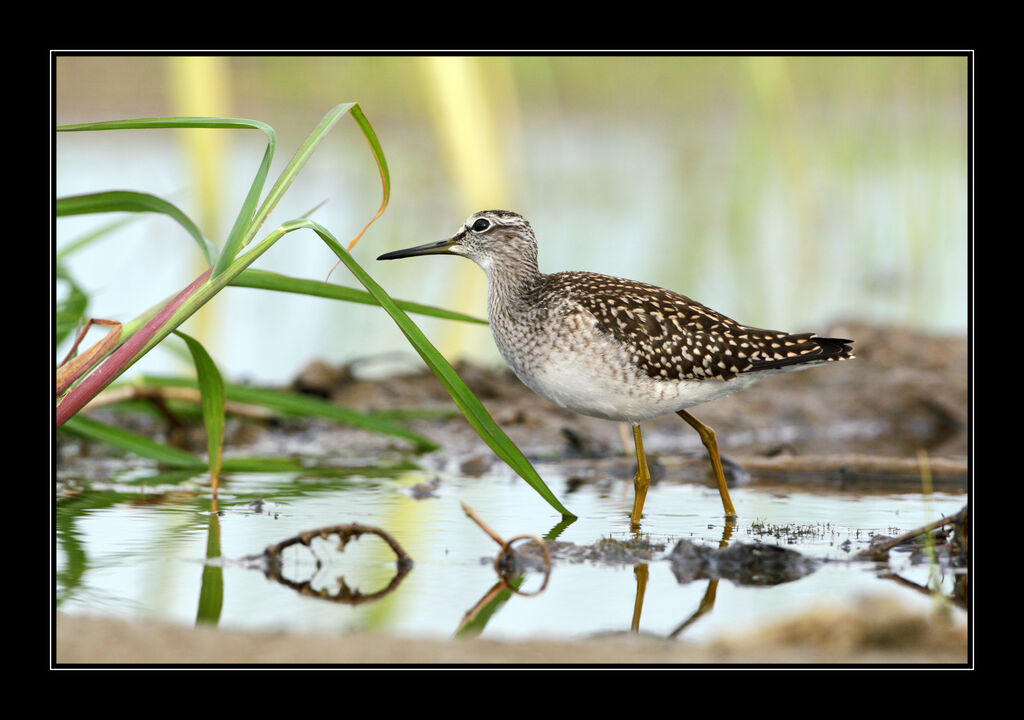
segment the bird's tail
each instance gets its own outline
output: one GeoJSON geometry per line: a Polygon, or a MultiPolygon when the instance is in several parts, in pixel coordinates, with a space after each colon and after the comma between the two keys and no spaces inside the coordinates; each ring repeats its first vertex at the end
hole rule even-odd
{"type": "Polygon", "coordinates": [[[855,357],[852,347],[853,340],[836,338],[825,338],[816,336],[811,338],[811,341],[819,345],[823,352],[815,359],[822,359],[830,361],[835,360],[851,359],[855,357]]]}
{"type": "Polygon", "coordinates": [[[787,351],[785,357],[780,350],[765,349],[762,356],[753,363],[752,370],[781,369],[799,369],[813,366],[828,362],[853,358],[852,340],[847,339],[818,337],[811,333],[804,333],[785,336],[781,335],[772,336],[771,331],[763,344],[774,343],[778,345],[785,344],[787,351]]]}

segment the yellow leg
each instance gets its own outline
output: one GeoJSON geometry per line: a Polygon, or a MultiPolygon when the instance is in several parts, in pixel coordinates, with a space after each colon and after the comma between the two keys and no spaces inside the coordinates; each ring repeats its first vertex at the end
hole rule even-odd
{"type": "Polygon", "coordinates": [[[633,435],[638,467],[634,482],[635,495],[633,508],[630,516],[631,526],[636,528],[639,524],[646,496],[650,483],[650,476],[643,447],[640,425],[633,425],[633,435]]]}
{"type": "Polygon", "coordinates": [[[737,514],[730,498],[722,467],[716,439],[714,431],[683,409],[676,413],[697,431],[709,454],[725,512],[726,518],[731,519],[736,518],[737,514]]]}
{"type": "Polygon", "coordinates": [[[645,563],[634,565],[634,573],[637,583],[633,615],[631,625],[631,631],[635,633],[639,631],[639,624],[644,598],[646,586],[648,581],[649,573],[648,565],[645,563]]]}

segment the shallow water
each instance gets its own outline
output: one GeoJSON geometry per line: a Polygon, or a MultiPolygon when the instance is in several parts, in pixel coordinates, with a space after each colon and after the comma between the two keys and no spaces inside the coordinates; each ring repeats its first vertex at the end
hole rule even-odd
{"type": "MultiPolygon", "coordinates": [[[[453,637],[469,611],[491,591],[498,579],[492,563],[499,546],[462,512],[461,499],[502,538],[528,533],[547,537],[561,520],[520,478],[500,471],[479,477],[398,467],[388,470],[354,470],[345,475],[233,474],[222,481],[217,514],[211,515],[207,479],[128,470],[57,501],[57,601],[62,612],[196,623],[201,593],[207,593],[203,614],[222,628],[311,632],[364,630],[402,636],[453,637]],[[351,522],[383,529],[403,547],[415,564],[391,592],[378,599],[351,605],[310,596],[269,578],[247,558],[302,532],[351,522]],[[415,500],[413,487],[423,483],[429,496],[415,500]]],[[[661,482],[650,488],[641,533],[650,543],[665,545],[644,563],[578,561],[556,554],[548,586],[536,597],[511,596],[463,632],[491,638],[577,638],[628,630],[700,641],[755,628],[811,608],[855,603],[862,595],[891,595],[927,609],[934,598],[911,585],[926,587],[936,570],[940,594],[951,595],[955,571],[911,560],[909,551],[892,551],[887,564],[849,560],[877,534],[894,536],[962,509],[967,495],[957,493],[856,495],[831,491],[756,487],[737,487],[731,495],[742,516],[727,542],[778,544],[824,562],[807,577],[773,586],[740,585],[730,580],[678,582],[667,556],[680,538],[717,548],[726,534],[717,491],[707,486],[661,482]],[[708,610],[686,625],[704,602],[708,610]]],[[[395,555],[380,539],[366,534],[338,553],[317,542],[315,555],[298,546],[283,553],[282,576],[336,596],[341,575],[348,588],[370,595],[386,587],[397,573],[395,555]]],[[[558,542],[587,546],[603,539],[632,540],[627,518],[633,497],[630,478],[571,485],[555,465],[537,465],[554,493],[580,518],[557,533],[558,542]]],[[[526,582],[539,586],[538,575],[530,574],[526,582]]]]}

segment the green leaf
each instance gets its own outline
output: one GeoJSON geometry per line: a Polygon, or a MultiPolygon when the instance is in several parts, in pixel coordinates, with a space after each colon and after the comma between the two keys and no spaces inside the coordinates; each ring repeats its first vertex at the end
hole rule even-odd
{"type": "Polygon", "coordinates": [[[353,118],[359,126],[368,142],[372,152],[377,162],[383,188],[383,194],[382,201],[376,214],[364,227],[361,232],[350,241],[347,250],[351,250],[374,221],[382,215],[388,205],[390,194],[390,177],[385,155],[372,127],[358,105],[354,104],[350,111],[353,118]]]}
{"type": "Polygon", "coordinates": [[[57,262],[64,260],[73,253],[97,241],[106,237],[122,227],[138,220],[138,215],[122,217],[89,231],[75,239],[64,244],[56,253],[57,262]]]}
{"type": "Polygon", "coordinates": [[[69,290],[68,295],[57,303],[55,315],[55,344],[59,345],[62,341],[84,322],[84,317],[88,302],[88,297],[63,265],[58,263],[55,269],[55,275],[56,279],[67,283],[69,290]]]}
{"type": "MultiPolygon", "coordinates": [[[[231,401],[264,406],[286,415],[320,417],[384,434],[394,435],[412,441],[420,450],[434,450],[438,447],[435,443],[388,420],[335,405],[327,401],[312,396],[284,391],[251,387],[227,383],[225,387],[226,397],[231,401]]],[[[171,387],[197,387],[196,381],[186,378],[147,376],[141,380],[145,385],[171,387]]]]}
{"type": "Polygon", "coordinates": [[[279,229],[288,232],[306,228],[315,231],[336,254],[351,272],[393,319],[430,369],[441,382],[460,410],[487,445],[543,497],[548,503],[565,517],[576,517],[564,508],[523,454],[501,429],[443,356],[434,347],[415,324],[404,312],[352,257],[325,228],[310,220],[300,220],[283,224],[279,229]]]}
{"type": "Polygon", "coordinates": [[[255,233],[262,222],[253,224],[253,214],[267,176],[276,145],[276,135],[272,127],[263,122],[241,118],[207,117],[161,117],[67,125],[57,127],[57,132],[68,132],[137,129],[182,129],[193,128],[216,129],[259,129],[268,137],[268,146],[253,182],[231,230],[221,253],[210,258],[211,265],[216,258],[213,277],[220,275],[234,259],[238,252],[255,233]]]}
{"type": "Polygon", "coordinates": [[[201,400],[202,413],[207,437],[208,463],[213,494],[216,495],[220,476],[225,420],[225,390],[222,378],[213,360],[198,341],[181,331],[174,331],[177,335],[184,339],[192,356],[196,371],[201,400]]]}
{"type": "MultiPolygon", "coordinates": [[[[512,596],[512,591],[504,587],[496,594],[468,620],[464,620],[454,633],[454,637],[462,639],[478,637],[483,631],[493,615],[505,605],[512,596]]],[[[516,590],[523,582],[523,577],[519,576],[508,584],[516,590]]]]}
{"type": "MultiPolygon", "coordinates": [[[[196,620],[197,625],[216,625],[219,620],[223,606],[224,591],[223,568],[221,564],[211,562],[203,565],[196,620]]],[[[210,512],[208,519],[208,532],[206,558],[213,561],[221,556],[219,517],[216,512],[210,512]]]]}
{"type": "MultiPolygon", "coordinates": [[[[57,427],[79,411],[87,402],[207,302],[283,235],[284,231],[275,231],[254,248],[236,258],[237,248],[244,247],[255,234],[324,135],[345,113],[358,106],[351,103],[334,107],[305,141],[269,193],[259,211],[249,220],[249,208],[258,197],[276,143],[274,131],[270,126],[258,121],[228,118],[152,118],[59,126],[57,131],[68,132],[120,129],[187,128],[255,128],[263,130],[270,140],[263,162],[230,237],[215,266],[210,268],[172,298],[125,325],[122,345],[99,367],[68,393],[57,407],[57,427]],[[244,225],[244,233],[237,234],[244,225]]],[[[355,118],[375,153],[380,151],[369,124],[360,112],[355,118]]],[[[376,219],[386,206],[389,189],[385,163],[382,167],[385,196],[376,219]]],[[[378,166],[384,162],[382,154],[377,157],[378,166]]]]}
{"type": "Polygon", "coordinates": [[[267,177],[276,145],[276,134],[269,125],[260,123],[253,126],[263,130],[268,137],[268,144],[256,175],[233,225],[212,275],[215,278],[225,272],[234,260],[240,250],[253,236],[262,222],[253,224],[254,212],[267,177]]]}
{"type": "Polygon", "coordinates": [[[155,212],[167,215],[176,221],[193,237],[209,263],[213,264],[217,257],[217,249],[202,234],[192,220],[173,204],[151,194],[128,191],[106,191],[58,198],[56,202],[56,216],[63,216],[95,213],[116,212],[155,212]]]}
{"type": "Polygon", "coordinates": [[[344,114],[346,114],[356,103],[344,103],[336,106],[330,110],[304,140],[269,191],[266,198],[253,218],[250,230],[247,234],[246,243],[251,239],[281,198],[322,140],[344,114]]]}
{"type": "MultiPolygon", "coordinates": [[[[244,287],[294,293],[377,306],[377,302],[368,291],[330,284],[325,281],[319,281],[296,278],[258,269],[246,269],[231,281],[231,286],[244,287]]],[[[442,318],[482,324],[487,324],[488,320],[436,307],[397,299],[396,303],[403,311],[442,318]]]]}
{"type": "Polygon", "coordinates": [[[82,437],[107,444],[166,465],[202,469],[205,465],[201,459],[177,448],[159,443],[145,437],[120,428],[102,423],[79,413],[65,422],[62,428],[82,437]]]}

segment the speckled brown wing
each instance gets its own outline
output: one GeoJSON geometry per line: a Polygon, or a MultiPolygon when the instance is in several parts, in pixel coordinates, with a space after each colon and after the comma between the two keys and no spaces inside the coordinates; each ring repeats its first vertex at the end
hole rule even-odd
{"type": "Polygon", "coordinates": [[[552,276],[571,302],[595,317],[598,329],[632,349],[632,360],[649,376],[656,379],[733,379],[737,374],[853,357],[849,340],[817,337],[812,333],[794,334],[745,326],[683,295],[651,285],[593,273],[559,273],[552,276]]]}

